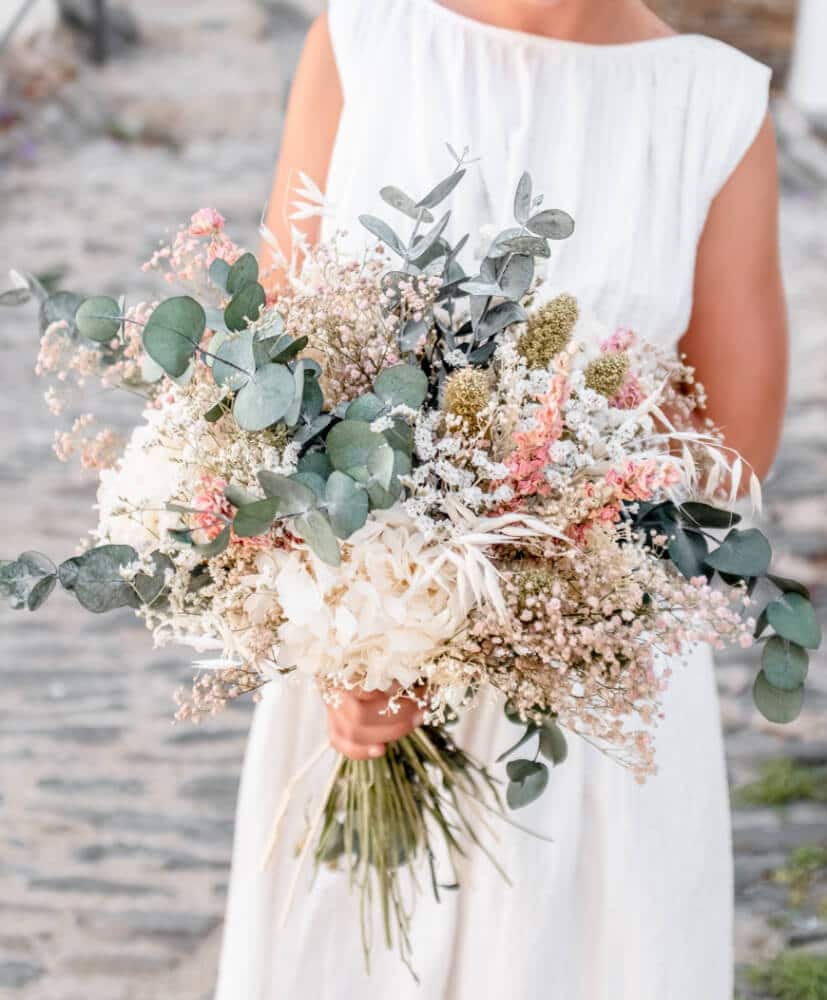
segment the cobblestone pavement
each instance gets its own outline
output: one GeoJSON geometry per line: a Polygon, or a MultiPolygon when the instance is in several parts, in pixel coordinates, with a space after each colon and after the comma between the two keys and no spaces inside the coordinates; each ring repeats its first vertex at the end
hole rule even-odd
{"type": "MultiPolygon", "coordinates": [[[[190,676],[185,655],[151,651],[144,629],[128,615],[92,619],[58,596],[36,619],[2,612],[0,639],[0,994],[25,1000],[200,1000],[210,995],[221,929],[237,784],[250,707],[238,706],[199,730],[170,726],[171,691],[190,676]]],[[[99,72],[81,68],[76,79],[0,132],[0,197],[4,219],[0,274],[15,263],[36,272],[64,271],[63,284],[74,288],[81,277],[96,291],[142,293],[150,288],[137,269],[160,235],[193,208],[216,203],[250,246],[268,185],[283,104],[307,8],[197,0],[173,4],[146,0],[139,7],[143,45],[99,72]]],[[[766,526],[784,559],[784,569],[809,581],[823,600],[827,549],[827,382],[823,344],[827,242],[820,221],[826,202],[817,175],[827,173],[822,152],[787,113],[782,123],[790,148],[785,157],[784,254],[794,334],[794,387],[781,457],[767,496],[766,526]]],[[[60,466],[50,453],[53,425],[32,370],[35,342],[32,313],[0,312],[0,551],[36,548],[64,558],[89,526],[93,484],[72,466],[60,466]]],[[[827,841],[827,807],[822,796],[781,809],[768,806],[737,807],[734,812],[738,893],[738,960],[744,966],[789,946],[825,950],[827,927],[811,906],[789,907],[789,888],[767,877],[797,847],[827,841]]],[[[823,660],[812,670],[813,692],[799,722],[782,732],[758,720],[748,692],[754,668],[736,656],[721,664],[722,707],[733,785],[752,781],[767,758],[792,757],[812,770],[827,763],[827,676],[823,660]]],[[[136,408],[101,398],[103,410],[125,426],[136,408]]]]}

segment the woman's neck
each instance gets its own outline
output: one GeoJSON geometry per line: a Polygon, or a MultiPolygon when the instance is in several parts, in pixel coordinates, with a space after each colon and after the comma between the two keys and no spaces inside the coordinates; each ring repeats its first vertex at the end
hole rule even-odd
{"type": "Polygon", "coordinates": [[[533,34],[593,44],[621,44],[668,36],[673,33],[669,27],[652,13],[641,0],[434,0],[442,5],[462,15],[484,23],[533,34]]]}

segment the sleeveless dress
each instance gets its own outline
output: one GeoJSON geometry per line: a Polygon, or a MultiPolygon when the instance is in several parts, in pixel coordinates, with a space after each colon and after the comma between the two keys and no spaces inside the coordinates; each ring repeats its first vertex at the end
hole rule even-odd
{"type": "MultiPolygon", "coordinates": [[[[275,810],[285,786],[324,740],[325,715],[317,692],[300,682],[269,691],[255,715],[241,786],[224,946],[216,1000],[484,1000],[508,996],[523,1000],[726,1000],[732,997],[732,865],[725,767],[711,654],[700,648],[676,671],[657,738],[659,774],[640,787],[625,770],[572,736],[568,762],[554,770],[545,796],[517,816],[523,825],[553,839],[551,844],[502,825],[496,854],[514,884],[510,889],[480,852],[470,854],[460,892],[420,896],[413,920],[414,962],[420,986],[376,934],[369,977],[364,970],[357,903],[340,872],[303,876],[285,926],[278,920],[295,866],[296,844],[332,767],[332,751],[299,785],[271,867],[258,871],[275,810]]],[[[663,345],[676,345],[690,319],[696,249],[710,203],[751,145],[767,113],[769,70],[732,48],[702,36],[679,36],[632,44],[592,46],[488,26],[426,0],[331,0],[329,25],[345,100],[328,180],[328,195],[338,212],[327,228],[346,226],[355,246],[364,240],[356,216],[365,211],[399,222],[378,197],[378,188],[391,183],[419,198],[453,168],[444,142],[480,157],[450,199],[452,240],[487,223],[510,225],[513,195],[520,173],[528,168],[548,207],[562,207],[577,219],[574,237],[553,247],[546,294],[570,291],[609,325],[626,326],[663,345]]],[[[457,733],[462,745],[489,763],[514,740],[516,732],[492,703],[470,712],[457,733]]]]}

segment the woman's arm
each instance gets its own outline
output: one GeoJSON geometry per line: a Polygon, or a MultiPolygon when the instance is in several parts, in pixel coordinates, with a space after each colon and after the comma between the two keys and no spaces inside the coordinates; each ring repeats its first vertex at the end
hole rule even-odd
{"type": "Polygon", "coordinates": [[[723,431],[727,445],[739,452],[761,478],[768,472],[777,451],[786,399],[788,355],[786,309],[779,262],[777,153],[772,123],[768,116],[755,142],[712,204],[698,250],[692,318],[680,346],[708,393],[707,416],[723,431]]]}
{"type": "MultiPolygon", "coordinates": [[[[289,256],[291,244],[291,224],[303,232],[312,244],[319,238],[320,222],[318,218],[291,223],[288,219],[291,191],[297,184],[299,170],[308,175],[321,189],[325,189],[330,160],[343,103],[343,98],[326,16],[322,15],[313,23],[306,40],[291,90],[282,137],[281,147],[265,221],[284,253],[289,256]]],[[[268,291],[278,291],[278,274],[267,274],[273,263],[269,246],[265,243],[262,248],[261,259],[268,291]]]]}

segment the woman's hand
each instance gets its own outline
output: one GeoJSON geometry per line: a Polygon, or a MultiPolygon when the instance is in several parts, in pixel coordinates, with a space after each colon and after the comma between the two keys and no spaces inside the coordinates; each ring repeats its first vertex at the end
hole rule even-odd
{"type": "Polygon", "coordinates": [[[339,707],[327,706],[328,724],[331,745],[342,754],[354,760],[365,760],[380,757],[385,753],[386,744],[402,738],[422,724],[424,712],[411,698],[400,698],[398,712],[387,712],[389,693],[379,691],[367,693],[355,690],[341,692],[342,699],[339,707]]]}

